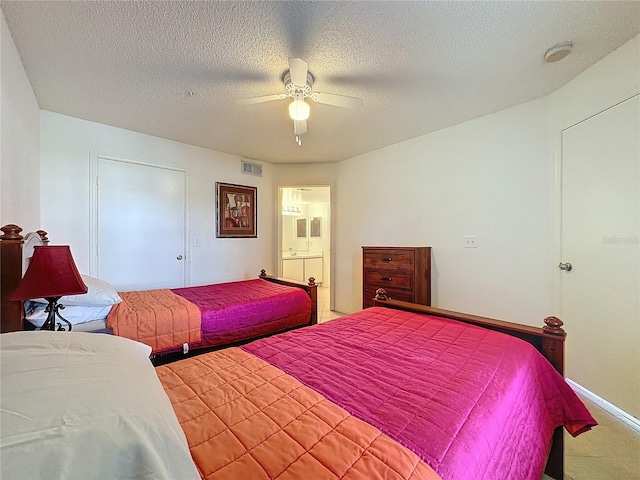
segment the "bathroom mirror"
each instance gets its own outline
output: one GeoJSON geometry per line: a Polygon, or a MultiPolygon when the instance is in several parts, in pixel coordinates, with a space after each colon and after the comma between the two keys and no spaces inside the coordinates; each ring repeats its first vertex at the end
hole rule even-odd
{"type": "Polygon", "coordinates": [[[321,237],[321,217],[311,217],[310,220],[310,237],[321,237]]]}
{"type": "Polygon", "coordinates": [[[305,217],[300,217],[296,218],[296,236],[299,238],[306,238],[307,236],[307,218],[305,217]]]}

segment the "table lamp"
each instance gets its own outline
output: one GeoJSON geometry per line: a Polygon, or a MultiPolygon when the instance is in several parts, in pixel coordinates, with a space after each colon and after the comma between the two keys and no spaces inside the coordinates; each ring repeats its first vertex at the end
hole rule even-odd
{"type": "MultiPolygon", "coordinates": [[[[45,310],[48,314],[47,318],[40,330],[56,330],[56,316],[65,322],[72,330],[71,323],[62,317],[58,311],[65,307],[57,303],[62,296],[82,294],[87,293],[88,289],[81,277],[74,262],[69,246],[64,245],[60,246],[36,246],[27,270],[10,299],[14,301],[44,297],[49,303],[45,310]]],[[[64,330],[62,326],[58,323],[58,330],[64,330]]]]}

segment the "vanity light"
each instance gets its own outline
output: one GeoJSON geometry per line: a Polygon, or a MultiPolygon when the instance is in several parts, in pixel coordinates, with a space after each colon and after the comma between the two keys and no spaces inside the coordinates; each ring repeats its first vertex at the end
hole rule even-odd
{"type": "Polygon", "coordinates": [[[293,213],[301,213],[301,209],[300,207],[284,206],[283,205],[282,210],[283,212],[288,213],[286,212],[293,213]]]}

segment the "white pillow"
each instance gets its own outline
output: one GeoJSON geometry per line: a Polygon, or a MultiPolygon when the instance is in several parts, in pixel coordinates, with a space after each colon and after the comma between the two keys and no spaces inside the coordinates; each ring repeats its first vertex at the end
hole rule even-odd
{"type": "Polygon", "coordinates": [[[60,479],[114,479],[183,480],[200,478],[189,451],[186,438],[170,402],[149,359],[150,347],[121,337],[100,334],[38,331],[0,334],[0,383],[2,387],[2,408],[0,436],[2,455],[0,478],[15,479],[55,478],[60,479]]]}
{"type": "MultiPolygon", "coordinates": [[[[120,297],[113,287],[108,283],[102,280],[86,275],[80,275],[88,288],[87,294],[64,296],[57,302],[66,306],[72,305],[95,306],[102,306],[113,305],[122,301],[120,297]]],[[[48,302],[43,298],[33,299],[34,302],[47,304],[48,302]]]]}
{"type": "MultiPolygon", "coordinates": [[[[65,305],[65,308],[59,310],[60,315],[67,320],[73,325],[76,325],[90,321],[106,319],[113,305],[108,305],[104,306],[100,305],[89,306],[79,305],[65,305]]],[[[48,316],[48,312],[45,312],[47,305],[35,302],[25,302],[25,318],[36,327],[42,327],[48,316]]],[[[64,296],[59,303],[63,305],[64,296]]],[[[65,323],[56,318],[56,322],[65,323]]]]}

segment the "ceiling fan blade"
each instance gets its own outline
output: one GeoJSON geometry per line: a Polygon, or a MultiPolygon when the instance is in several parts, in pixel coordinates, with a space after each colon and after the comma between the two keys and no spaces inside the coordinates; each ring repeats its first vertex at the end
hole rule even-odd
{"type": "Polygon", "coordinates": [[[307,132],[307,124],[306,120],[294,120],[294,133],[295,135],[299,135],[303,134],[307,132]]]}
{"type": "Polygon", "coordinates": [[[294,85],[302,87],[306,86],[307,82],[308,64],[304,61],[298,58],[290,57],[288,58],[291,81],[294,85]]]}
{"type": "Polygon", "coordinates": [[[357,109],[363,107],[363,101],[359,98],[339,95],[326,93],[315,92],[310,95],[311,99],[315,102],[344,108],[353,109],[357,109]]]}
{"type": "Polygon", "coordinates": [[[283,99],[288,96],[285,94],[273,94],[275,95],[270,95],[250,98],[237,100],[238,104],[246,105],[250,105],[260,103],[283,99]]]}

